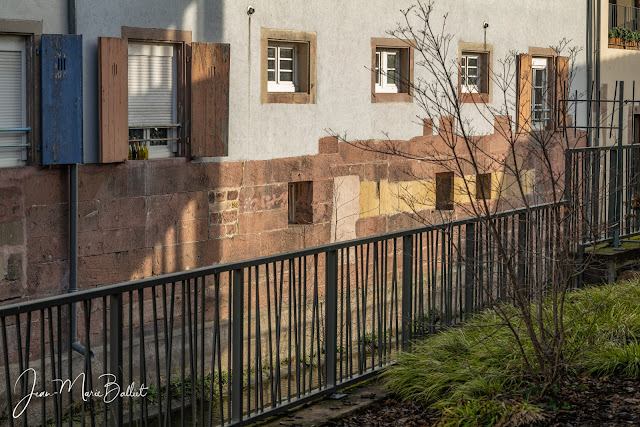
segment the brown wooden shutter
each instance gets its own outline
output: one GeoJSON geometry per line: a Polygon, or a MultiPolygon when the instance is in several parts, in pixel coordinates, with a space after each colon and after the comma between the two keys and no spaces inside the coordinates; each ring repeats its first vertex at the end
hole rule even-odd
{"type": "Polygon", "coordinates": [[[191,156],[196,157],[216,157],[228,155],[229,97],[230,44],[192,43],[191,76],[191,156]]]}
{"type": "Polygon", "coordinates": [[[567,103],[560,103],[560,99],[568,99],[569,81],[569,57],[556,57],[555,70],[556,77],[555,80],[555,92],[556,108],[554,109],[555,125],[555,129],[558,130],[563,126],[567,124],[567,103]]]}
{"type": "Polygon", "coordinates": [[[99,162],[104,163],[124,162],[128,156],[127,83],[127,44],[125,39],[101,37],[98,40],[99,127],[99,162]]]}
{"type": "Polygon", "coordinates": [[[532,56],[527,54],[521,54],[518,58],[517,100],[517,132],[529,132],[531,128],[532,76],[532,56]]]}

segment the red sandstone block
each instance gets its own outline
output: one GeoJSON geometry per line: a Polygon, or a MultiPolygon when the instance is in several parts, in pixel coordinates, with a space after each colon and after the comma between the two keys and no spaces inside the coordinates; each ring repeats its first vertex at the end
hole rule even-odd
{"type": "Polygon", "coordinates": [[[23,198],[23,193],[21,188],[17,187],[5,187],[0,189],[0,223],[5,223],[21,219],[24,217],[23,198]]]}
{"type": "Polygon", "coordinates": [[[238,235],[231,238],[227,238],[219,240],[220,246],[221,262],[226,262],[235,261],[253,258],[261,256],[261,246],[262,234],[257,234],[255,235],[238,235]]]}
{"type": "Polygon", "coordinates": [[[55,235],[57,236],[33,237],[29,237],[27,241],[27,259],[29,263],[40,263],[64,260],[68,259],[69,254],[68,245],[68,235],[55,235]]]}
{"type": "Polygon", "coordinates": [[[55,295],[66,292],[68,288],[68,265],[66,261],[56,261],[47,263],[30,263],[27,267],[27,292],[32,295],[37,295],[41,297],[49,295],[55,295]]]}
{"type": "Polygon", "coordinates": [[[79,257],[78,280],[80,288],[111,284],[144,278],[151,276],[153,271],[154,257],[153,249],[149,248],[145,248],[131,251],[83,257],[79,257]]]}
{"type": "Polygon", "coordinates": [[[329,136],[327,137],[320,138],[319,143],[319,154],[329,154],[338,153],[338,136],[329,136]]]}
{"type": "Polygon", "coordinates": [[[95,231],[79,233],[79,256],[88,256],[108,253],[128,251],[145,248],[145,228],[135,228],[119,229],[107,231],[95,231]]]}
{"type": "Polygon", "coordinates": [[[233,223],[237,221],[238,221],[238,211],[235,209],[232,210],[222,211],[222,222],[225,224],[233,223]]]}
{"type": "Polygon", "coordinates": [[[431,119],[425,118],[423,120],[423,136],[432,136],[433,134],[433,122],[431,119]]]}
{"type": "Polygon", "coordinates": [[[213,224],[208,227],[208,235],[209,239],[217,239],[222,238],[227,236],[227,231],[229,226],[221,224],[213,224]]]}
{"type": "Polygon", "coordinates": [[[153,248],[153,274],[155,275],[187,270],[200,267],[208,266],[220,260],[220,246],[218,241],[214,240],[208,240],[200,242],[185,243],[180,245],[164,246],[153,248]]]}
{"type": "Polygon", "coordinates": [[[23,296],[23,290],[22,281],[12,281],[0,280],[0,287],[2,291],[0,294],[0,302],[5,302],[9,303],[11,299],[12,300],[19,298],[23,296]]]}
{"type": "Polygon", "coordinates": [[[33,171],[25,182],[24,194],[25,198],[25,204],[28,206],[54,204],[64,202],[68,199],[69,190],[68,185],[68,173],[66,169],[39,169],[33,171]]]}
{"type": "Polygon", "coordinates": [[[57,235],[66,233],[68,228],[68,210],[66,204],[55,204],[57,205],[35,206],[27,207],[27,236],[32,237],[37,237],[57,235]]]}
{"type": "Polygon", "coordinates": [[[209,202],[212,203],[226,201],[227,199],[227,192],[223,190],[221,191],[213,191],[209,192],[209,202]]]}
{"type": "Polygon", "coordinates": [[[262,255],[269,255],[287,252],[304,248],[304,235],[305,231],[309,231],[310,226],[292,225],[287,228],[261,233],[262,255]]]}
{"type": "Polygon", "coordinates": [[[332,178],[328,179],[316,180],[313,183],[313,203],[332,203],[333,199],[334,182],[332,178]]]}
{"type": "Polygon", "coordinates": [[[107,230],[137,227],[144,227],[146,223],[146,198],[142,197],[126,198],[102,201],[99,203],[98,223],[101,230],[107,230]]]}
{"type": "Polygon", "coordinates": [[[232,190],[227,192],[227,199],[232,201],[237,200],[238,200],[239,192],[238,190],[232,190]]]}
{"type": "Polygon", "coordinates": [[[381,180],[388,179],[388,163],[369,163],[364,165],[365,169],[365,180],[368,181],[376,181],[376,182],[381,180]]]}
{"type": "Polygon", "coordinates": [[[142,164],[133,165],[119,164],[101,164],[97,165],[83,165],[79,170],[79,201],[111,199],[126,197],[132,195],[140,196],[144,194],[140,189],[144,190],[144,173],[142,164]]]}
{"type": "Polygon", "coordinates": [[[178,225],[178,243],[182,243],[202,241],[208,239],[208,220],[200,218],[191,220],[180,221],[178,225]]]}
{"type": "Polygon", "coordinates": [[[99,210],[97,201],[91,200],[92,201],[78,202],[78,229],[80,232],[87,231],[93,231],[98,230],[98,214],[99,210]]]}
{"type": "Polygon", "coordinates": [[[313,206],[313,223],[315,224],[327,222],[331,221],[333,210],[332,212],[333,204],[331,203],[318,203],[313,206]]]}
{"type": "Polygon", "coordinates": [[[265,210],[280,209],[285,209],[287,205],[288,193],[288,183],[278,183],[259,186],[245,187],[241,188],[239,196],[240,200],[239,207],[241,213],[265,210]]]}
{"type": "Polygon", "coordinates": [[[264,231],[281,229],[288,227],[288,212],[282,208],[278,210],[272,210],[241,214],[238,217],[238,234],[248,234],[259,233],[264,231]]]}
{"type": "Polygon", "coordinates": [[[324,223],[317,223],[312,226],[306,226],[311,228],[310,232],[306,233],[302,236],[303,240],[302,247],[312,247],[319,246],[331,243],[331,222],[326,222],[324,223]]]}

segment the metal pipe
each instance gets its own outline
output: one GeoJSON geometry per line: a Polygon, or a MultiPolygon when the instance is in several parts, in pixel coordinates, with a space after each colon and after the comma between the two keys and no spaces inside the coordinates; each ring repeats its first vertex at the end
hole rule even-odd
{"type": "Polygon", "coordinates": [[[593,144],[593,135],[590,129],[592,125],[592,117],[591,113],[592,107],[592,93],[593,55],[593,18],[592,14],[593,0],[587,0],[587,31],[586,38],[587,84],[586,88],[587,94],[587,129],[587,145],[590,146],[593,144]]]}
{"type": "MultiPolygon", "coordinates": [[[[71,164],[69,167],[69,270],[69,293],[73,293],[77,292],[77,272],[78,250],[78,164],[71,164]]],[[[77,331],[77,310],[76,303],[71,304],[71,345],[72,349],[85,356],[86,351],[85,347],[78,342],[77,331]]],[[[76,14],[77,0],[68,0],[68,30],[69,34],[76,34],[76,14]]],[[[93,352],[89,352],[90,359],[93,360],[95,356],[93,352]]]]}
{"type": "MultiPolygon", "coordinates": [[[[601,118],[600,105],[601,75],[600,71],[601,61],[601,30],[602,8],[601,0],[597,0],[596,29],[596,53],[595,76],[595,93],[597,97],[597,103],[596,120],[599,125],[601,118]]],[[[600,146],[600,132],[596,131],[595,141],[595,146],[600,146]]]]}

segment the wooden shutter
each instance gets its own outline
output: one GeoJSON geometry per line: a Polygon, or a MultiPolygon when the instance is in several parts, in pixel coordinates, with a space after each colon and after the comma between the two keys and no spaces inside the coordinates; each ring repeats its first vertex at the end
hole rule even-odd
{"type": "Polygon", "coordinates": [[[517,132],[529,132],[531,128],[532,76],[532,56],[527,54],[521,54],[518,58],[518,64],[517,93],[517,132]]]}
{"type": "Polygon", "coordinates": [[[191,156],[196,157],[215,157],[228,155],[229,95],[230,44],[192,43],[191,73],[191,156]]]}
{"type": "Polygon", "coordinates": [[[127,96],[127,42],[123,39],[100,37],[98,41],[98,80],[99,88],[99,121],[100,163],[106,163],[121,162],[125,161],[128,155],[128,136],[127,113],[128,109],[127,96]]]}
{"type": "Polygon", "coordinates": [[[82,35],[64,35],[44,34],[41,40],[41,78],[42,100],[42,165],[67,164],[83,163],[82,128],[83,107],[82,86],[82,35]]]}
{"type": "MultiPolygon", "coordinates": [[[[25,42],[23,38],[10,36],[11,37],[2,36],[0,40],[0,128],[22,128],[26,127],[25,78],[25,42]]],[[[0,132],[0,167],[11,167],[24,165],[26,158],[26,150],[23,146],[27,141],[25,132],[0,132]]]]}
{"type": "Polygon", "coordinates": [[[558,130],[563,126],[567,124],[567,103],[560,103],[560,99],[568,99],[569,83],[569,57],[556,57],[555,68],[555,92],[556,108],[554,109],[555,125],[555,129],[558,130]]]}

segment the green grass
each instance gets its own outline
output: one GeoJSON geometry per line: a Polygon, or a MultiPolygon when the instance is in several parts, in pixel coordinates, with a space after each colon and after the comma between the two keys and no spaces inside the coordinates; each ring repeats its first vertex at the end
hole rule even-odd
{"type": "MultiPolygon", "coordinates": [[[[450,421],[455,425],[468,425],[465,420],[488,416],[487,420],[479,425],[490,425],[513,414],[527,413],[535,419],[537,413],[534,407],[509,407],[492,399],[503,394],[507,395],[534,387],[534,382],[523,368],[523,359],[512,334],[495,311],[490,310],[477,315],[464,326],[449,330],[414,344],[411,352],[401,354],[398,363],[388,368],[383,374],[389,389],[400,398],[414,401],[442,411],[444,426],[450,421]]],[[[630,378],[640,378],[640,284],[636,282],[621,282],[614,284],[587,288],[567,295],[565,311],[566,336],[565,353],[565,375],[569,378],[585,374],[604,376],[615,375],[630,378]]],[[[533,353],[532,347],[521,322],[513,321],[528,355],[533,353]]],[[[550,315],[550,304],[545,304],[545,317],[550,315]]],[[[504,306],[506,311],[515,315],[515,309],[504,306]]]]}

